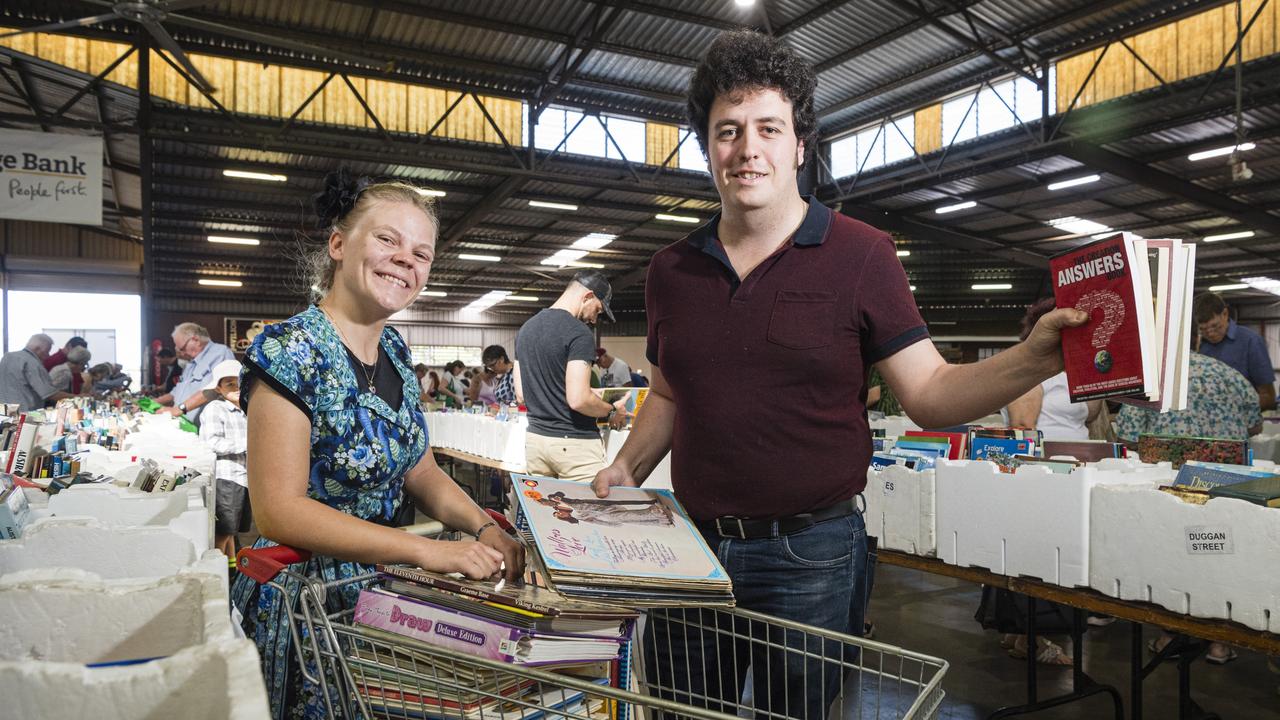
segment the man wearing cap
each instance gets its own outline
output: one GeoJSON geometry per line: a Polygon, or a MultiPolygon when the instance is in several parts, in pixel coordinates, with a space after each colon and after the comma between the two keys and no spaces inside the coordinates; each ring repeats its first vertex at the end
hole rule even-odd
{"type": "Polygon", "coordinates": [[[549,308],[542,310],[521,327],[516,340],[515,384],[517,396],[527,405],[529,424],[525,440],[528,473],[589,483],[604,466],[604,448],[597,426],[597,418],[608,418],[619,425],[625,415],[591,391],[591,364],[596,358],[594,337],[590,328],[602,313],[612,322],[610,283],[602,273],[591,269],[577,272],[557,301],[549,308]]]}
{"type": "Polygon", "coordinates": [[[217,454],[214,470],[216,486],[215,521],[215,546],[230,558],[235,556],[235,534],[249,531],[251,519],[247,481],[247,417],[239,405],[239,379],[242,365],[234,360],[224,360],[214,367],[203,390],[216,396],[203,409],[199,431],[201,439],[217,454]]]}
{"type": "Polygon", "coordinates": [[[601,387],[622,387],[631,385],[631,370],[625,361],[611,355],[605,347],[599,347],[596,351],[597,356],[596,363],[601,369],[601,387]]]}

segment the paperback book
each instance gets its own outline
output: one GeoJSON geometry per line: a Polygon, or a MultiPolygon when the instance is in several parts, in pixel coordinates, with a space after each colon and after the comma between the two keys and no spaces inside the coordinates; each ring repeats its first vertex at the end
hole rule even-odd
{"type": "Polygon", "coordinates": [[[1148,240],[1127,233],[1110,236],[1059,255],[1049,261],[1057,307],[1073,307],[1090,314],[1089,322],[1079,327],[1062,329],[1062,345],[1071,402],[1108,398],[1140,404],[1161,411],[1184,409],[1186,404],[1192,293],[1195,261],[1194,246],[1177,240],[1148,240]]]}

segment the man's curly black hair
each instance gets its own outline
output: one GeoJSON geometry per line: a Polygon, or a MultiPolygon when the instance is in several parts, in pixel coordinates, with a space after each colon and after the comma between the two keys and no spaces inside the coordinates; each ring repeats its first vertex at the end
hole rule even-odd
{"type": "Polygon", "coordinates": [[[725,32],[717,37],[692,75],[688,89],[687,112],[689,121],[705,155],[708,147],[709,117],[716,96],[765,89],[775,89],[793,105],[793,126],[798,139],[804,142],[806,159],[814,148],[817,132],[817,121],[814,107],[815,73],[789,46],[777,39],[755,31],[743,29],[725,32]]]}

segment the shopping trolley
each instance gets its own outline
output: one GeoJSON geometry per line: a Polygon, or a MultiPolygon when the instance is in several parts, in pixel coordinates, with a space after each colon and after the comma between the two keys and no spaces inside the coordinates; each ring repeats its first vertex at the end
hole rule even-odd
{"type": "Polygon", "coordinates": [[[326,598],[348,584],[372,582],[376,574],[327,583],[289,569],[290,564],[306,561],[310,553],[279,546],[242,550],[237,559],[240,572],[287,595],[286,585],[297,585],[289,626],[294,651],[305,678],[318,688],[330,718],[356,720],[383,718],[422,720],[667,720],[674,718],[733,720],[744,717],[807,720],[828,720],[787,715],[781,708],[800,706],[786,698],[769,699],[770,678],[788,664],[830,678],[838,688],[830,708],[830,718],[925,719],[935,718],[944,696],[941,684],[949,663],[938,658],[741,609],[707,608],[664,608],[647,610],[641,620],[651,631],[634,635],[616,668],[614,683],[474,656],[352,623],[353,610],[326,613],[326,598]],[[672,644],[705,641],[733,647],[724,655],[712,654],[697,661],[662,662],[672,644]],[[742,678],[745,686],[724,687],[742,678]],[[652,672],[644,672],[646,653],[652,672]]]}

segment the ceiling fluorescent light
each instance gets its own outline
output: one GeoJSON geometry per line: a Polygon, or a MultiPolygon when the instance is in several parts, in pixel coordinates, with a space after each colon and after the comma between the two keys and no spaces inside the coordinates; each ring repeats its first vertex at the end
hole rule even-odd
{"type": "Polygon", "coordinates": [[[447,297],[449,293],[442,291],[424,290],[420,292],[420,296],[437,297],[447,297]]]}
{"type": "Polygon", "coordinates": [[[498,256],[475,254],[463,253],[458,255],[458,259],[483,262],[498,262],[502,259],[498,256]]]}
{"type": "Polygon", "coordinates": [[[658,220],[683,223],[696,224],[701,222],[699,218],[690,216],[668,214],[664,213],[658,213],[654,217],[658,220]]]}
{"type": "Polygon", "coordinates": [[[1240,279],[1242,282],[1255,289],[1261,290],[1273,294],[1280,295],[1280,281],[1266,276],[1259,276],[1255,277],[1248,277],[1240,279]]]}
{"type": "Polygon", "coordinates": [[[208,236],[207,241],[213,243],[241,245],[252,246],[256,246],[260,245],[260,240],[255,238],[232,237],[226,236],[208,236]]]}
{"type": "Polygon", "coordinates": [[[505,299],[509,300],[522,301],[532,302],[536,302],[540,299],[535,296],[517,295],[510,295],[505,299]]]}
{"type": "Polygon", "coordinates": [[[911,292],[915,292],[917,290],[917,286],[915,285],[910,285],[909,287],[911,292]]]}
{"type": "Polygon", "coordinates": [[[971,290],[1012,290],[1012,285],[1008,283],[978,283],[971,286],[971,290]]]}
{"type": "Polygon", "coordinates": [[[1240,151],[1240,152],[1253,150],[1256,146],[1254,143],[1248,142],[1239,145],[1222,147],[1210,150],[1193,153],[1188,156],[1188,160],[1193,162],[1220,156],[1228,155],[1234,152],[1240,151]]]}
{"type": "Polygon", "coordinates": [[[550,202],[533,200],[529,200],[527,204],[531,207],[558,210],[570,211],[570,212],[579,210],[578,205],[573,204],[550,202]]]}
{"type": "Polygon", "coordinates": [[[242,287],[243,283],[238,280],[203,279],[198,279],[198,284],[204,286],[229,287],[242,287]]]}
{"type": "Polygon", "coordinates": [[[1221,234],[1207,236],[1203,238],[1203,242],[1213,242],[1251,238],[1255,236],[1255,231],[1243,231],[1221,234]]]}
{"type": "Polygon", "coordinates": [[[601,233],[591,233],[579,239],[572,244],[572,247],[584,250],[598,250],[610,244],[617,236],[613,234],[601,233]]]}
{"type": "Polygon", "coordinates": [[[563,267],[574,261],[579,260],[587,255],[587,251],[583,250],[564,249],[559,251],[548,257],[542,260],[540,264],[561,267],[563,267]]]}
{"type": "Polygon", "coordinates": [[[465,310],[485,310],[499,303],[511,295],[511,291],[490,291],[463,308],[465,310]]]}
{"type": "Polygon", "coordinates": [[[1079,177],[1050,184],[1047,187],[1048,190],[1053,191],[1096,182],[1100,180],[1100,175],[1094,174],[1086,176],[1079,177]]]}
{"type": "Polygon", "coordinates": [[[572,261],[565,264],[566,267],[599,269],[604,269],[605,265],[596,263],[577,261],[572,261]]]}
{"type": "Polygon", "coordinates": [[[1233,284],[1215,285],[1208,288],[1210,292],[1216,292],[1237,290],[1246,289],[1252,286],[1246,283],[1237,283],[1233,284]]]}
{"type": "Polygon", "coordinates": [[[968,201],[955,204],[939,207],[935,209],[935,214],[945,214],[975,207],[978,204],[974,201],[968,201]]]}
{"type": "Polygon", "coordinates": [[[1069,216],[1048,220],[1047,224],[1057,229],[1063,230],[1071,234],[1084,235],[1094,235],[1111,233],[1115,231],[1108,226],[1103,224],[1073,216],[1069,216]]]}
{"type": "Polygon", "coordinates": [[[419,187],[415,187],[414,190],[420,195],[426,197],[444,197],[448,194],[444,191],[419,187]]]}
{"type": "Polygon", "coordinates": [[[897,250],[895,254],[899,257],[906,257],[911,255],[911,252],[908,250],[897,250]]]}
{"type": "Polygon", "coordinates": [[[224,169],[222,174],[227,177],[276,182],[286,182],[288,178],[285,175],[247,171],[224,169]]]}

